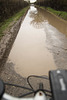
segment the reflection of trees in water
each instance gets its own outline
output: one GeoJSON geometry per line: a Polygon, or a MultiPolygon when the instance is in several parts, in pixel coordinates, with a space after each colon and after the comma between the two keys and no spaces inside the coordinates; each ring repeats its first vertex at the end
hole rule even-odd
{"type": "Polygon", "coordinates": [[[31,22],[31,25],[32,23],[34,27],[39,28],[43,28],[44,24],[44,17],[41,12],[42,11],[36,10],[34,11],[30,11],[30,17],[33,18],[31,22]]]}

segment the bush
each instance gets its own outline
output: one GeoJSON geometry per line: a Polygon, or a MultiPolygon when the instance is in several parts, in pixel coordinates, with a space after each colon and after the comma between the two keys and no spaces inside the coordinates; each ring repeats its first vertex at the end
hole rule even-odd
{"type": "Polygon", "coordinates": [[[1,0],[0,3],[0,22],[2,22],[6,19],[10,17],[20,10],[28,5],[28,3],[24,1],[20,0],[1,0]]]}

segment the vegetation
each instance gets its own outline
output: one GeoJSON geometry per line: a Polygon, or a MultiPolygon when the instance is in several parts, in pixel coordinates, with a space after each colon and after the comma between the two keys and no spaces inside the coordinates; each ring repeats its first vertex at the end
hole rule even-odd
{"type": "Polygon", "coordinates": [[[3,22],[0,23],[0,38],[5,34],[3,33],[5,30],[6,29],[9,27],[12,27],[10,25],[13,21],[14,23],[12,24],[16,23],[17,20],[22,16],[23,16],[26,11],[27,11],[28,7],[27,7],[23,9],[22,10],[15,14],[11,17],[3,22]]]}
{"type": "Polygon", "coordinates": [[[67,0],[37,0],[36,4],[40,6],[42,6],[49,10],[49,11],[53,13],[66,20],[67,20],[67,0]]]}
{"type": "Polygon", "coordinates": [[[12,16],[23,8],[27,6],[28,4],[26,1],[22,0],[0,0],[0,22],[2,22],[6,19],[7,19],[12,16]]]}
{"type": "Polygon", "coordinates": [[[53,9],[49,7],[47,7],[47,11],[48,10],[51,12],[64,19],[67,20],[67,12],[62,11],[58,11],[53,9]]]}
{"type": "Polygon", "coordinates": [[[57,10],[67,11],[67,0],[50,0],[51,2],[51,7],[57,10]]]}
{"type": "Polygon", "coordinates": [[[50,7],[56,10],[65,11],[67,11],[67,0],[37,0],[36,4],[37,4],[41,6],[50,7]]]}

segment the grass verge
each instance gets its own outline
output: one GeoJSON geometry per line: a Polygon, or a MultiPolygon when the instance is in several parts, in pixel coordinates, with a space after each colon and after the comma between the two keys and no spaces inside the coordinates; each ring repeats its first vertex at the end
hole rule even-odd
{"type": "Polygon", "coordinates": [[[4,31],[8,28],[9,28],[11,23],[14,23],[12,24],[16,23],[19,18],[25,14],[25,13],[28,9],[28,7],[27,7],[23,9],[8,19],[1,23],[0,24],[0,40],[4,34],[4,31]]]}
{"type": "MultiPolygon", "coordinates": [[[[46,8],[47,10],[56,15],[60,17],[65,20],[67,20],[67,12],[62,11],[58,11],[53,9],[49,7],[46,7],[46,8]]],[[[45,7],[41,7],[41,8],[45,8],[45,7]]]]}
{"type": "Polygon", "coordinates": [[[49,7],[47,7],[47,11],[48,10],[53,13],[65,20],[67,20],[67,12],[61,11],[57,11],[49,7]]]}

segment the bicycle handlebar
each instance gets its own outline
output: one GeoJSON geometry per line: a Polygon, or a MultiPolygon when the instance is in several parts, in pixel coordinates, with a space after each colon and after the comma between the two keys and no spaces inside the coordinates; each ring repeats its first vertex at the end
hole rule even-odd
{"type": "Polygon", "coordinates": [[[46,96],[42,91],[38,91],[40,92],[37,92],[35,96],[32,98],[19,98],[13,97],[5,93],[2,98],[2,100],[4,99],[5,100],[49,100],[46,96]]]}
{"type": "MultiPolygon", "coordinates": [[[[21,97],[23,96],[20,96],[19,98],[17,98],[11,96],[7,94],[4,94],[4,89],[5,89],[4,85],[3,81],[0,80],[0,98],[2,98],[2,100],[51,100],[51,99],[48,99],[46,95],[47,95],[46,92],[53,94],[49,96],[52,96],[52,99],[53,100],[67,100],[67,70],[55,70],[53,71],[49,71],[49,78],[51,90],[52,91],[46,90],[43,89],[43,91],[41,90],[42,88],[42,84],[40,89],[39,87],[39,90],[35,91],[34,90],[29,81],[29,78],[30,78],[31,76],[29,77],[28,76],[28,80],[29,86],[32,88],[28,88],[17,85],[8,84],[6,83],[5,85],[10,85],[14,86],[12,85],[19,87],[30,90],[31,91],[33,91],[27,94],[23,95],[24,96],[25,96],[31,93],[35,93],[35,96],[32,98],[20,98],[21,97]]],[[[46,79],[48,78],[38,76],[40,78],[46,79]]],[[[32,76],[32,77],[37,77],[37,76],[32,76]]]]}

